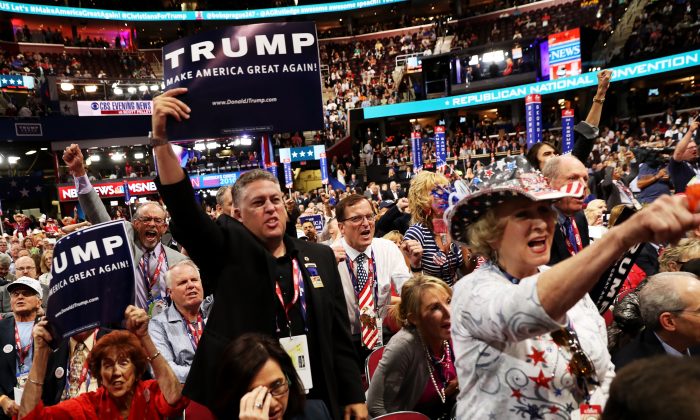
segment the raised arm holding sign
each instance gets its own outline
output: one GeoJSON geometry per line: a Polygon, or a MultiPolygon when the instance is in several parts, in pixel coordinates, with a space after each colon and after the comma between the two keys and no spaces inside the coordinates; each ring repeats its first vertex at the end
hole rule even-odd
{"type": "Polygon", "coordinates": [[[287,213],[282,192],[276,177],[265,170],[254,170],[243,174],[232,188],[234,219],[224,225],[216,225],[195,201],[192,187],[167,140],[166,121],[169,116],[177,124],[195,114],[209,112],[209,107],[193,109],[175,96],[185,93],[185,89],[172,89],[154,99],[152,135],[159,176],[155,182],[171,214],[173,235],[188,251],[192,259],[201,269],[205,293],[215,292],[217,299],[198,345],[185,387],[184,394],[213,409],[218,416],[227,417],[232,413],[217,412],[218,382],[231,379],[220,378],[217,364],[230,341],[246,332],[258,332],[286,340],[283,346],[301,349],[305,353],[292,359],[304,361],[295,367],[309,392],[306,399],[323,401],[335,419],[354,417],[359,420],[367,419],[367,409],[349,332],[349,321],[334,255],[330,247],[305,242],[285,236],[287,213]]]}

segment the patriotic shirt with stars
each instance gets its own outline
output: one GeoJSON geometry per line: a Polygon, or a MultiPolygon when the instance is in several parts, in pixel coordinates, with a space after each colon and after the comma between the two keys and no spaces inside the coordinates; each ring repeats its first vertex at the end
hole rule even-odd
{"type": "Polygon", "coordinates": [[[487,263],[456,283],[452,304],[452,336],[460,388],[456,418],[491,419],[562,419],[578,418],[580,401],[571,393],[575,379],[567,368],[571,355],[568,349],[558,347],[551,339],[550,332],[568,324],[575,329],[584,351],[594,364],[601,386],[596,388],[591,399],[592,404],[605,405],[609,385],[614,375],[614,368],[607,350],[607,335],[604,321],[588,294],[575,304],[560,323],[550,318],[541,306],[536,287],[539,274],[522,280],[515,285],[493,264],[487,263]]]}

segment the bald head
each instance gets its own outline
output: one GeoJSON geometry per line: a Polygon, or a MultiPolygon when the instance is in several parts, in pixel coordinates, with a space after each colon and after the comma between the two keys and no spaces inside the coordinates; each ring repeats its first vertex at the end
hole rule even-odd
{"type": "Polygon", "coordinates": [[[23,256],[18,258],[15,262],[15,273],[17,278],[24,276],[30,277],[36,280],[37,276],[36,269],[36,264],[32,258],[27,256],[23,256]]]}

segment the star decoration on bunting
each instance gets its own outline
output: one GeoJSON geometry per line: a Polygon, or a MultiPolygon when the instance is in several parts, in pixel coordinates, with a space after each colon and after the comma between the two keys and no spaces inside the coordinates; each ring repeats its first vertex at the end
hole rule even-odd
{"type": "Polygon", "coordinates": [[[549,382],[551,382],[553,378],[549,377],[551,378],[546,377],[541,369],[540,370],[540,374],[536,377],[528,377],[534,381],[538,388],[540,387],[544,387],[545,388],[550,389],[549,382]]]}
{"type": "Polygon", "coordinates": [[[544,351],[538,351],[533,345],[532,350],[532,354],[528,354],[527,357],[532,360],[530,360],[535,366],[539,363],[546,364],[546,361],[544,357],[545,353],[544,351]]]}
{"type": "Polygon", "coordinates": [[[23,197],[28,197],[29,195],[29,191],[25,188],[23,188],[23,189],[19,191],[23,197]]]}
{"type": "Polygon", "coordinates": [[[39,185],[38,184],[35,188],[35,189],[37,192],[41,192],[42,191],[42,187],[39,185]]]}

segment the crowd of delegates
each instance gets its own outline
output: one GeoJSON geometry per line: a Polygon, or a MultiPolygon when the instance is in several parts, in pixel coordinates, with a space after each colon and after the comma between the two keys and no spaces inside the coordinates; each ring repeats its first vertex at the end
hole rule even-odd
{"type": "MultiPolygon", "coordinates": [[[[182,119],[190,110],[177,98],[185,89],[174,89],[155,99],[153,152],[158,162],[157,185],[163,201],[143,203],[126,225],[135,264],[136,298],[125,314],[127,331],[91,330],[61,341],[58,352],[50,353],[45,344],[51,339],[43,321],[35,323],[49,292],[39,279],[37,265],[50,270],[51,239],[44,240],[28,218],[18,215],[4,223],[12,236],[0,244],[0,261],[9,307],[0,325],[0,341],[13,361],[0,371],[0,404],[5,415],[35,418],[68,418],[112,409],[124,418],[165,418],[183,410],[207,409],[220,418],[366,418],[403,410],[416,410],[434,418],[570,418],[585,405],[607,407],[603,418],[654,418],[657,409],[650,400],[629,401],[629,393],[649,393],[643,383],[631,391],[616,384],[636,375],[650,375],[648,387],[654,387],[654,373],[637,371],[635,360],[664,354],[682,357],[696,352],[696,313],[700,303],[700,238],[700,216],[690,212],[688,198],[670,193],[684,191],[697,178],[697,119],[682,115],[677,134],[662,138],[664,149],[655,150],[656,143],[632,144],[598,128],[610,74],[602,71],[589,115],[577,125],[573,155],[558,156],[557,144],[540,143],[524,156],[508,156],[474,170],[472,180],[425,171],[413,175],[408,188],[395,181],[383,187],[358,181],[353,166],[332,161],[333,168],[350,172],[346,191],[320,190],[284,196],[274,175],[259,169],[244,173],[232,187],[221,187],[210,215],[195,200],[191,184],[165,136],[165,121],[182,119]],[[622,254],[642,250],[619,290],[605,282],[622,254]],[[363,377],[364,362],[378,349],[383,350],[375,369],[363,377]],[[669,188],[656,194],[642,194],[656,182],[669,188]],[[611,306],[605,297],[610,292],[624,297],[611,306]],[[25,389],[21,401],[15,399],[14,386],[25,389]],[[609,216],[599,201],[615,205],[609,216]]],[[[80,146],[72,144],[62,156],[72,175],[88,222],[97,223],[112,219],[90,183],[80,146]]],[[[692,419],[699,407],[690,404],[672,408],[692,419]]],[[[665,360],[650,360],[651,366],[664,366],[665,360]]]]}
{"type": "Polygon", "coordinates": [[[635,18],[634,25],[630,36],[617,60],[639,61],[653,57],[661,54],[665,55],[673,53],[695,49],[700,43],[700,7],[694,2],[686,0],[679,1],[661,1],[649,3],[644,9],[641,15],[635,18]]]}

